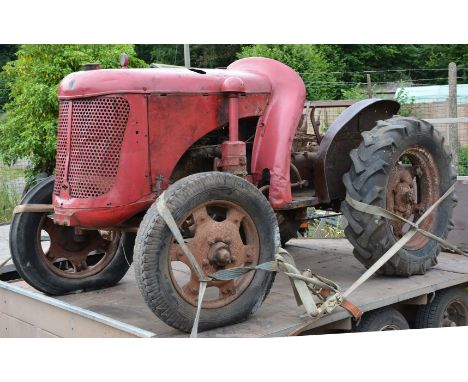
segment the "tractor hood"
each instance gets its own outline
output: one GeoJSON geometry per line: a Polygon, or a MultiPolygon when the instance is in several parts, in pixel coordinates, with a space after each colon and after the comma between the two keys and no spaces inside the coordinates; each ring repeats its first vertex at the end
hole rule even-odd
{"type": "Polygon", "coordinates": [[[243,93],[270,93],[272,87],[270,79],[265,75],[242,70],[220,69],[207,69],[165,68],[149,68],[147,69],[103,69],[75,72],[65,77],[59,85],[58,94],[59,99],[68,99],[97,96],[109,94],[127,93],[188,93],[205,94],[222,92],[225,80],[230,77],[235,77],[241,80],[244,86],[243,93]]]}

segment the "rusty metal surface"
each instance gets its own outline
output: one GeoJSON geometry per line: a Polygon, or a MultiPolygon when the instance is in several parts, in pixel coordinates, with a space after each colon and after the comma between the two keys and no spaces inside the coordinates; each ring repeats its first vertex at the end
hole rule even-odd
{"type": "Polygon", "coordinates": [[[238,176],[245,177],[247,174],[247,167],[246,146],[245,142],[239,141],[233,141],[229,140],[222,143],[221,148],[221,159],[215,158],[215,167],[218,169],[222,169],[222,171],[231,173],[238,176]]]}
{"type": "MultiPolygon", "coordinates": [[[[260,252],[258,235],[257,230],[251,218],[241,207],[229,202],[216,200],[199,205],[184,219],[180,228],[188,247],[205,274],[209,275],[221,269],[227,269],[240,266],[254,266],[258,264],[260,252]]],[[[169,258],[171,279],[181,297],[191,304],[197,307],[197,300],[200,283],[192,266],[179,244],[174,241],[169,248],[169,258]]],[[[209,281],[207,287],[209,291],[203,301],[203,308],[218,308],[229,304],[241,295],[249,285],[254,275],[254,271],[236,279],[227,281],[209,281]]]]}
{"type": "Polygon", "coordinates": [[[108,265],[117,251],[119,245],[121,234],[116,232],[91,230],[82,230],[77,228],[61,226],[54,224],[53,220],[46,215],[44,215],[38,227],[36,234],[34,238],[36,242],[36,253],[41,256],[48,268],[61,277],[70,278],[83,278],[91,276],[98,273],[108,265]],[[49,240],[47,243],[47,248],[42,247],[42,231],[48,232],[49,240]],[[89,263],[89,255],[101,255],[97,262],[89,263]]]}
{"type": "Polygon", "coordinates": [[[328,203],[335,201],[343,200],[346,194],[344,186],[342,182],[342,177],[349,169],[351,165],[351,160],[349,156],[349,152],[358,146],[362,140],[361,133],[372,129],[376,125],[376,121],[387,119],[394,115],[398,112],[400,106],[396,101],[377,99],[370,99],[357,102],[348,108],[338,117],[324,136],[321,142],[317,159],[314,165],[314,169],[315,175],[314,182],[319,199],[321,203],[328,203]]]}
{"type": "MultiPolygon", "coordinates": [[[[388,211],[393,212],[411,221],[416,222],[420,217],[430,206],[436,202],[441,195],[439,195],[440,179],[438,168],[433,157],[427,149],[419,146],[414,146],[406,149],[401,155],[398,162],[390,169],[387,191],[386,207],[388,211]]],[[[403,248],[414,250],[422,248],[430,239],[421,234],[417,233],[403,248]]],[[[394,237],[398,240],[409,230],[409,226],[399,221],[390,221],[394,237]]],[[[437,217],[437,212],[433,211],[421,224],[421,228],[427,231],[431,231],[437,217]]]]}

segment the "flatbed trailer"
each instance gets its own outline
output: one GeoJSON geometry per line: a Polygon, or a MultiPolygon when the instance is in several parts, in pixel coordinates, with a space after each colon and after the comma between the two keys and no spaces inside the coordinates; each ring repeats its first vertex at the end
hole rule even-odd
{"type": "MultiPolygon", "coordinates": [[[[12,264],[7,264],[0,271],[0,294],[0,337],[187,337],[188,335],[168,326],[154,316],[145,303],[137,288],[132,267],[119,284],[111,288],[67,295],[55,298],[40,293],[20,279],[12,264]]],[[[438,256],[439,264],[425,274],[404,278],[385,277],[376,275],[359,287],[349,298],[364,314],[388,307],[393,307],[402,312],[412,328],[417,308],[433,300],[436,293],[447,288],[468,286],[468,257],[444,252],[438,256]]],[[[285,336],[306,323],[310,318],[306,316],[303,307],[297,307],[289,279],[281,272],[276,278],[270,294],[255,315],[243,323],[199,333],[199,337],[270,337],[285,336]]],[[[366,269],[353,257],[351,244],[345,239],[296,239],[289,242],[285,249],[294,257],[298,269],[307,269],[333,280],[345,291],[366,269]]],[[[456,192],[458,196],[458,206],[454,211],[454,228],[447,237],[449,241],[468,253],[467,229],[468,217],[468,177],[458,177],[456,192]]],[[[348,331],[352,329],[352,319],[349,313],[340,307],[322,318],[306,329],[303,334],[317,334],[348,331]]],[[[8,256],[6,242],[0,249],[1,260],[8,256]]]]}
{"type": "MultiPolygon", "coordinates": [[[[132,269],[117,286],[106,289],[79,293],[53,298],[36,291],[22,281],[0,282],[0,337],[187,337],[188,335],[168,326],[153,315],[144,302],[137,288],[132,269]]],[[[365,313],[386,307],[394,307],[402,313],[411,325],[417,308],[432,300],[434,294],[443,289],[458,286],[468,286],[468,258],[450,253],[441,253],[438,265],[423,275],[401,278],[374,276],[352,294],[349,299],[365,313]]],[[[254,316],[242,323],[199,333],[199,337],[272,337],[285,336],[308,321],[303,308],[296,305],[289,279],[283,274],[278,274],[270,294],[254,316]]],[[[352,245],[345,239],[292,239],[286,248],[293,256],[299,269],[309,268],[318,274],[329,278],[346,290],[366,269],[352,256],[352,245]]],[[[352,319],[349,313],[340,307],[315,323],[303,334],[318,334],[349,331],[352,327],[352,319]]]]}

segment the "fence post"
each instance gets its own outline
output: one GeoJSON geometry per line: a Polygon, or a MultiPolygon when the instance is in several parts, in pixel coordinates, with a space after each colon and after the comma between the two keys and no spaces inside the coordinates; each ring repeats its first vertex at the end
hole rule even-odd
{"type": "Polygon", "coordinates": [[[371,74],[369,73],[367,73],[367,88],[368,98],[372,98],[372,91],[371,74]]]}
{"type": "MultiPolygon", "coordinates": [[[[457,67],[455,63],[451,62],[448,67],[449,90],[448,99],[448,118],[457,118],[457,67]]],[[[449,144],[450,150],[452,154],[452,161],[458,174],[458,157],[459,145],[458,124],[454,124],[450,124],[448,133],[449,139],[449,144]]]]}
{"type": "Polygon", "coordinates": [[[190,68],[191,65],[190,60],[190,49],[189,44],[184,44],[184,66],[188,68],[190,68]]]}

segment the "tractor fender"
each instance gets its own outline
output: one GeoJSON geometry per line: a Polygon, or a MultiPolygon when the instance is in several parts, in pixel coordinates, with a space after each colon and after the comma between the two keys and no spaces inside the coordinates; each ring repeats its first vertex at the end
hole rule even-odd
{"type": "Polygon", "coordinates": [[[304,83],[300,77],[294,70],[282,63],[272,59],[259,57],[252,57],[239,60],[229,65],[228,69],[242,70],[259,74],[265,77],[271,84],[271,94],[263,115],[260,117],[255,136],[251,162],[251,171],[255,185],[262,177],[264,170],[268,169],[270,177],[269,202],[275,208],[292,201],[290,178],[291,145],[303,111],[306,93],[304,83]]]}
{"type": "Polygon", "coordinates": [[[345,198],[346,192],[342,180],[343,175],[348,171],[351,165],[351,159],[349,154],[352,149],[357,148],[363,139],[361,135],[362,131],[368,131],[375,127],[377,121],[388,119],[397,113],[400,107],[399,103],[393,100],[375,99],[367,99],[355,103],[349,107],[341,114],[337,118],[326,133],[321,141],[317,158],[314,164],[314,183],[317,195],[321,204],[327,204],[336,201],[340,201],[345,198]]]}

